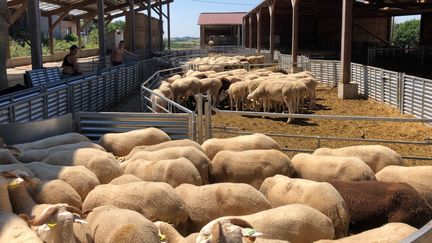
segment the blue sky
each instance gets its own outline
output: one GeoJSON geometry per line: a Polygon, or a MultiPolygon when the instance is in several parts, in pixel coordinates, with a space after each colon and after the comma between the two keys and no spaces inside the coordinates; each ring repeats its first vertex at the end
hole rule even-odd
{"type": "Polygon", "coordinates": [[[197,25],[199,14],[202,12],[237,12],[241,11],[248,12],[261,2],[261,0],[202,0],[203,2],[200,0],[174,0],[174,4],[171,4],[171,33],[172,37],[182,37],[186,36],[199,37],[199,26],[197,25]],[[221,2],[221,4],[208,3],[210,2],[221,2]]]}
{"type": "MultiPolygon", "coordinates": [[[[171,37],[183,37],[188,36],[195,37],[199,37],[199,26],[197,25],[199,14],[203,12],[239,12],[241,11],[248,12],[261,2],[263,0],[175,0],[171,5],[171,37]]],[[[405,16],[403,17],[398,17],[394,20],[398,23],[413,18],[421,18],[418,16],[405,16]]],[[[164,28],[166,31],[166,20],[164,28]]]]}

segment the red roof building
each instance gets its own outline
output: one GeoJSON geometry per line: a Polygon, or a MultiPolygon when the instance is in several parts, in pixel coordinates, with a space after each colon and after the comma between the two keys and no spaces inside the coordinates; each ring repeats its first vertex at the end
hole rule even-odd
{"type": "Polygon", "coordinates": [[[201,46],[209,45],[224,46],[230,45],[235,47],[235,45],[240,46],[242,42],[242,38],[243,34],[242,31],[243,17],[247,14],[244,12],[222,12],[218,13],[201,13],[198,21],[198,25],[200,25],[200,32],[201,46]]]}

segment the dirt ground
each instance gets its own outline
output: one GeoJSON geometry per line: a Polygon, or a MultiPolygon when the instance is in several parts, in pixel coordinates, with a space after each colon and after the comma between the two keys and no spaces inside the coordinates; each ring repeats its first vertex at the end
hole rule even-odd
{"type": "MultiPolygon", "coordinates": [[[[224,128],[230,131],[245,132],[279,133],[294,135],[332,137],[354,138],[359,139],[382,139],[396,141],[415,141],[425,143],[429,141],[428,145],[416,145],[394,144],[345,141],[337,141],[321,140],[321,147],[329,147],[333,148],[347,146],[362,144],[381,144],[389,147],[393,149],[403,156],[428,157],[432,157],[432,127],[421,123],[380,122],[358,121],[342,121],[310,119],[298,119],[292,124],[287,124],[285,119],[273,118],[251,117],[236,115],[216,114],[212,119],[214,128],[224,128]]],[[[385,117],[412,117],[408,115],[401,115],[395,108],[369,100],[341,100],[337,99],[337,90],[334,88],[319,86],[317,90],[317,106],[315,110],[305,112],[310,114],[335,115],[370,116],[385,117]]],[[[306,149],[313,150],[317,148],[317,139],[304,139],[275,137],[275,140],[280,143],[282,147],[293,149],[306,149]]],[[[420,160],[404,160],[406,165],[432,165],[432,161],[420,160]]],[[[214,132],[213,137],[229,137],[236,136],[236,134],[230,134],[214,132]]],[[[289,156],[294,156],[296,152],[289,152],[289,156]]]]}

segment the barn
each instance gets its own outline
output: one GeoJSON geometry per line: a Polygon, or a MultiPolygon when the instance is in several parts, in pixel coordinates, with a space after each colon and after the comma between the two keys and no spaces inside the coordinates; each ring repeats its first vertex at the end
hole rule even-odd
{"type": "Polygon", "coordinates": [[[199,27],[200,25],[200,40],[201,46],[208,45],[209,41],[213,41],[214,45],[221,46],[241,46],[243,36],[242,31],[242,19],[246,13],[242,12],[225,12],[223,13],[201,13],[198,22],[199,27]]]}

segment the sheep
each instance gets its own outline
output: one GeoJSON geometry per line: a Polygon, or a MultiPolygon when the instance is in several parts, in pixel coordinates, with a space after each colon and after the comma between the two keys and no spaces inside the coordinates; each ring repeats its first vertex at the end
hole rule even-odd
{"type": "Polygon", "coordinates": [[[125,209],[121,209],[110,205],[108,206],[103,206],[95,208],[88,214],[87,219],[90,225],[91,231],[94,238],[94,242],[97,243],[134,242],[159,243],[158,228],[149,220],[137,212],[125,209]]]}
{"type": "Polygon", "coordinates": [[[245,101],[247,96],[248,88],[248,83],[246,82],[238,82],[231,84],[228,90],[228,92],[230,99],[230,106],[232,111],[233,109],[234,104],[236,108],[236,111],[241,110],[239,109],[244,110],[245,101]]]}
{"type": "Polygon", "coordinates": [[[179,195],[169,184],[160,182],[133,182],[121,185],[114,185],[110,184],[97,186],[96,188],[89,193],[83,204],[83,212],[87,212],[99,206],[110,205],[116,206],[120,208],[133,210],[143,215],[148,219],[154,222],[161,221],[170,222],[176,226],[184,223],[187,221],[188,215],[185,207],[179,195]]]}
{"type": "Polygon", "coordinates": [[[0,242],[3,243],[21,242],[34,243],[44,243],[37,235],[34,231],[29,228],[27,222],[22,219],[16,215],[9,212],[0,211],[0,242]]]}
{"type": "Polygon", "coordinates": [[[152,106],[151,108],[153,112],[158,113],[164,113],[167,108],[168,102],[163,98],[167,98],[159,89],[155,89],[151,95],[150,99],[151,101],[152,106]]]}
{"type": "Polygon", "coordinates": [[[20,160],[19,162],[17,159],[12,153],[9,149],[0,148],[0,165],[7,164],[20,164],[20,160]]]}
{"type": "Polygon", "coordinates": [[[42,161],[44,163],[61,166],[73,166],[80,165],[84,166],[94,173],[97,177],[100,183],[104,184],[109,182],[113,179],[121,175],[122,171],[119,163],[112,154],[107,153],[96,149],[86,148],[78,149],[74,151],[63,151],[57,152],[49,156],[42,161]]]}
{"type": "Polygon", "coordinates": [[[86,142],[79,142],[81,143],[67,144],[61,145],[44,149],[27,150],[19,154],[18,159],[20,162],[27,163],[38,161],[41,161],[47,157],[51,154],[52,154],[59,151],[70,150],[75,150],[81,148],[90,148],[97,149],[102,151],[106,150],[99,145],[94,143],[86,142]]]}
{"type": "Polygon", "coordinates": [[[27,143],[12,145],[21,152],[28,151],[26,150],[46,149],[48,148],[66,144],[71,144],[83,142],[91,142],[88,138],[83,135],[76,133],[67,133],[62,135],[54,136],[39,140],[27,143]]]}
{"type": "Polygon", "coordinates": [[[296,176],[300,178],[318,181],[340,180],[347,181],[372,180],[376,180],[375,176],[370,167],[365,164],[362,160],[356,157],[344,157],[320,155],[314,155],[301,153],[294,156],[291,160],[296,172],[296,176]]]}
{"type": "Polygon", "coordinates": [[[117,156],[124,156],[128,155],[133,148],[137,146],[152,145],[164,142],[171,140],[167,134],[161,130],[151,127],[150,128],[135,130],[127,132],[121,133],[108,133],[101,136],[99,140],[99,144],[107,150],[105,151],[111,152],[117,156]]]}
{"type": "Polygon", "coordinates": [[[146,151],[151,152],[167,148],[174,147],[182,147],[191,146],[196,148],[203,152],[201,145],[194,141],[189,139],[183,139],[179,140],[173,140],[153,145],[147,146],[138,146],[133,149],[132,150],[128,155],[122,158],[118,158],[122,161],[125,161],[130,159],[137,153],[141,151],[146,151]]]}
{"type": "Polygon", "coordinates": [[[75,243],[76,241],[74,229],[74,222],[78,222],[81,224],[87,224],[87,222],[83,221],[80,217],[75,215],[68,211],[68,204],[56,204],[48,207],[43,211],[39,217],[28,221],[37,234],[44,242],[49,243],[55,243],[59,242],[70,243],[75,243]]]}
{"type": "Polygon", "coordinates": [[[189,160],[195,167],[199,171],[201,178],[203,184],[208,184],[209,179],[208,178],[210,160],[203,152],[194,147],[190,146],[184,147],[170,147],[163,149],[155,151],[141,151],[132,156],[128,161],[121,163],[122,168],[125,168],[129,162],[135,160],[139,159],[151,161],[159,160],[163,160],[176,159],[183,157],[189,160]]]}
{"type": "Polygon", "coordinates": [[[301,179],[294,179],[281,175],[276,175],[276,176],[265,179],[261,186],[260,191],[269,201],[272,207],[277,207],[289,204],[295,204],[297,203],[306,205],[315,209],[326,215],[332,221],[335,231],[336,238],[341,238],[347,236],[348,232],[349,220],[350,220],[347,205],[337,190],[327,182],[317,182],[301,179]]]}
{"type": "Polygon", "coordinates": [[[69,205],[73,206],[77,208],[82,208],[82,201],[80,196],[70,185],[63,181],[56,179],[58,180],[43,181],[35,184],[37,185],[32,195],[36,203],[41,204],[52,204],[65,203],[69,205]]]}
{"type": "Polygon", "coordinates": [[[194,96],[200,93],[200,91],[202,87],[202,85],[198,78],[192,77],[188,77],[186,78],[178,79],[171,84],[171,87],[173,92],[174,98],[177,103],[181,103],[182,99],[185,97],[194,96]]]}
{"type": "Polygon", "coordinates": [[[190,161],[183,157],[182,158],[174,159],[153,161],[139,160],[135,160],[128,163],[123,173],[135,175],[144,181],[166,182],[174,188],[184,183],[192,184],[198,186],[202,185],[202,180],[200,175],[198,171],[190,161]]]}
{"type": "Polygon", "coordinates": [[[142,182],[142,180],[138,177],[132,174],[124,174],[112,180],[109,184],[117,185],[128,184],[126,183],[137,182],[142,182]]]}
{"type": "Polygon", "coordinates": [[[251,185],[257,189],[259,189],[262,183],[267,178],[279,174],[289,176],[293,176],[295,172],[290,160],[285,154],[278,150],[270,149],[272,150],[251,150],[236,152],[238,151],[220,151],[212,160],[210,168],[210,180],[212,183],[225,182],[245,183],[251,185]]]}
{"type": "Polygon", "coordinates": [[[169,77],[166,81],[171,84],[175,81],[182,78],[182,76],[177,74],[178,75],[175,75],[171,77],[169,77]]]}
{"type": "Polygon", "coordinates": [[[393,166],[388,166],[379,171],[376,175],[377,181],[390,182],[404,182],[408,184],[418,191],[426,200],[432,207],[432,181],[429,179],[432,174],[432,166],[417,166],[413,167],[393,166]]]}
{"type": "Polygon", "coordinates": [[[347,243],[368,242],[402,242],[404,239],[417,231],[417,229],[409,225],[402,223],[388,223],[386,225],[360,233],[359,234],[336,240],[320,240],[315,243],[347,243]]]}
{"type": "Polygon", "coordinates": [[[261,150],[266,149],[271,149],[282,150],[279,144],[271,138],[263,134],[255,133],[256,134],[249,135],[239,136],[231,138],[221,139],[210,139],[206,141],[202,144],[202,147],[205,152],[210,160],[214,158],[217,153],[223,150],[234,151],[256,150],[261,149],[261,150]]]}
{"type": "Polygon", "coordinates": [[[98,179],[95,174],[85,167],[83,166],[55,166],[40,162],[34,162],[23,165],[29,169],[33,172],[35,176],[42,180],[48,180],[59,179],[64,181],[70,185],[80,196],[83,201],[88,193],[98,185],[100,184],[98,179]]]}
{"type": "Polygon", "coordinates": [[[375,173],[379,172],[382,169],[387,166],[394,165],[402,165],[403,163],[401,156],[393,150],[387,147],[380,145],[356,145],[358,146],[353,146],[334,149],[328,148],[320,148],[314,151],[313,155],[322,155],[345,156],[349,156],[357,157],[363,160],[372,170],[375,173]]]}
{"type": "Polygon", "coordinates": [[[172,88],[171,84],[165,81],[162,81],[160,87],[159,85],[158,89],[163,95],[169,99],[173,100],[173,95],[172,88]]]}
{"type": "Polygon", "coordinates": [[[263,233],[256,232],[249,223],[243,220],[235,218],[220,218],[212,221],[203,227],[200,232],[195,242],[201,243],[205,243],[209,242],[216,243],[223,243],[228,242],[233,243],[254,242],[256,237],[261,237],[263,233]]]}
{"type": "Polygon", "coordinates": [[[198,233],[195,233],[190,235],[185,238],[178,232],[170,224],[163,222],[159,221],[154,223],[158,229],[159,230],[159,234],[161,238],[161,241],[167,243],[195,243],[198,235],[198,233]]]}
{"type": "Polygon", "coordinates": [[[220,219],[240,219],[247,222],[257,231],[263,234],[262,239],[268,239],[288,241],[294,243],[313,242],[322,239],[334,239],[334,230],[331,220],[323,214],[317,210],[302,204],[292,204],[266,210],[249,215],[224,217],[220,219]]]}
{"type": "Polygon", "coordinates": [[[359,232],[381,226],[390,222],[399,222],[406,223],[414,227],[421,227],[432,219],[432,209],[421,195],[412,187],[405,183],[393,183],[374,181],[358,181],[354,182],[340,181],[330,181],[329,183],[336,188],[347,204],[350,216],[350,231],[354,232],[359,232]]]}
{"type": "Polygon", "coordinates": [[[9,180],[8,180],[1,175],[0,176],[0,212],[7,212],[11,213],[13,212],[11,204],[9,200],[9,196],[8,189],[9,180]]]}
{"type": "Polygon", "coordinates": [[[222,86],[222,82],[220,79],[214,78],[206,78],[200,80],[202,86],[200,92],[203,94],[209,93],[212,99],[212,105],[218,105],[219,103],[219,90],[220,90],[222,86]]]}
{"type": "Polygon", "coordinates": [[[189,214],[190,223],[188,226],[192,232],[196,232],[209,222],[214,219],[224,216],[249,214],[272,208],[264,196],[257,190],[250,185],[238,183],[220,183],[216,184],[201,186],[196,186],[188,184],[183,184],[175,188],[175,189],[186,207],[189,214]]]}

